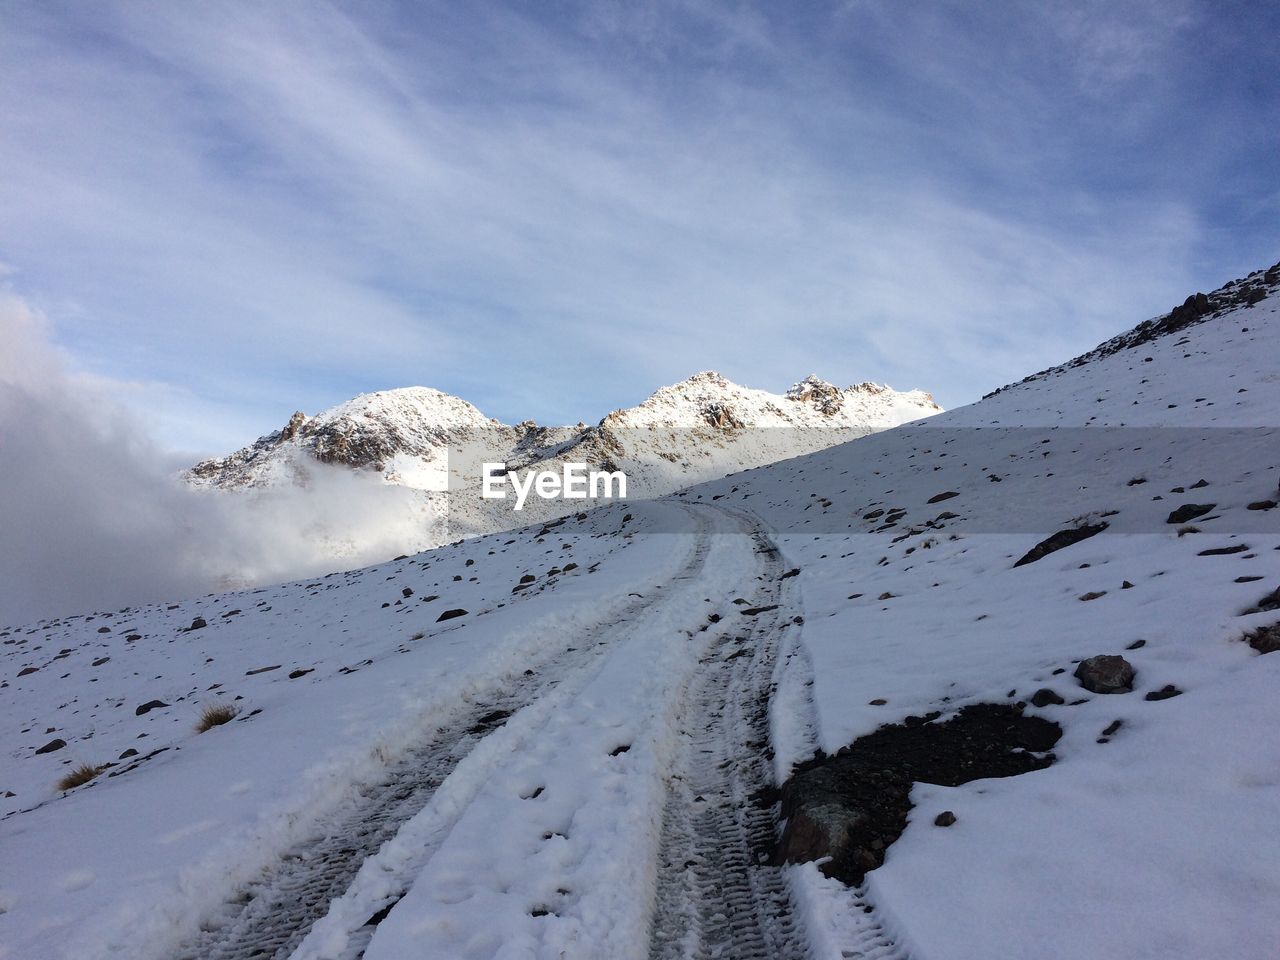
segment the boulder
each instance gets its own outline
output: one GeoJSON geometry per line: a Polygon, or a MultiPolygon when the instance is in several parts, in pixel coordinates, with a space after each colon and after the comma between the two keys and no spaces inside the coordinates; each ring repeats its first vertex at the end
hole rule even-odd
{"type": "Polygon", "coordinates": [[[1129,692],[1132,688],[1136,673],[1132,665],[1123,657],[1116,655],[1099,655],[1083,660],[1078,666],[1074,674],[1082,686],[1094,693],[1108,694],[1129,692]]]}

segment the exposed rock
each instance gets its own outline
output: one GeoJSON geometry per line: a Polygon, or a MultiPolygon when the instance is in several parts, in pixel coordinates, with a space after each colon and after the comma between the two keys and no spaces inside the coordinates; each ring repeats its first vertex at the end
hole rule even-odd
{"type": "Polygon", "coordinates": [[[1168,684],[1157,691],[1151,691],[1146,694],[1144,698],[1147,701],[1160,701],[1181,695],[1182,691],[1172,684],[1168,684]]]}
{"type": "Polygon", "coordinates": [[[207,621],[202,617],[195,617],[191,624],[186,630],[188,632],[207,627],[207,621]]]}
{"type": "Polygon", "coordinates": [[[1099,655],[1084,660],[1077,666],[1074,675],[1080,682],[1082,686],[1094,693],[1105,694],[1122,693],[1131,691],[1136,671],[1125,658],[1117,655],[1099,655]]]}
{"type": "Polygon", "coordinates": [[[66,740],[55,738],[34,751],[36,755],[47,754],[61,749],[67,746],[66,740]]]}
{"type": "Polygon", "coordinates": [[[460,608],[454,608],[441,613],[436,622],[441,622],[464,616],[468,614],[467,610],[460,608]]]}
{"type": "Polygon", "coordinates": [[[1261,598],[1255,606],[1245,610],[1242,615],[1252,614],[1262,612],[1269,612],[1280,609],[1280,587],[1277,587],[1275,590],[1261,598]]]}
{"type": "Polygon", "coordinates": [[[1198,552],[1197,556],[1214,556],[1231,555],[1246,552],[1249,548],[1247,544],[1237,544],[1231,546],[1208,549],[1198,552]]]}
{"type": "Polygon", "coordinates": [[[142,716],[154,709],[163,708],[170,705],[163,701],[156,699],[140,705],[135,710],[135,716],[142,716]]]}
{"type": "Polygon", "coordinates": [[[957,822],[957,818],[954,812],[948,810],[940,813],[935,817],[934,822],[935,826],[942,827],[948,827],[957,822]]]}
{"type": "Polygon", "coordinates": [[[957,491],[947,491],[942,493],[935,495],[927,500],[927,504],[933,504],[945,501],[960,495],[957,491]]]}
{"type": "Polygon", "coordinates": [[[1180,524],[1204,516],[1216,508],[1217,504],[1200,504],[1188,503],[1177,508],[1168,515],[1166,522],[1172,524],[1180,524]]]}
{"type": "Polygon", "coordinates": [[[1017,567],[1035,562],[1052,553],[1094,536],[1107,529],[1107,523],[1101,523],[1070,528],[1059,531],[1037,544],[1013,565],[1017,567]]]}
{"type": "Polygon", "coordinates": [[[1280,622],[1268,626],[1259,628],[1245,635],[1244,639],[1250,646],[1261,654],[1265,654],[1273,652],[1280,651],[1280,622]]]}

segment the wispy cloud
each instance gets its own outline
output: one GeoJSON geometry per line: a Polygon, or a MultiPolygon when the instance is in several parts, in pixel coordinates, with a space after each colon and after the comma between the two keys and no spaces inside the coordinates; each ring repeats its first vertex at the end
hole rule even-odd
{"type": "MultiPolygon", "coordinates": [[[[313,411],[359,390],[422,382],[461,394],[492,415],[574,421],[639,399],[656,385],[706,367],[775,390],[812,370],[842,382],[870,378],[932,389],[949,406],[1087,347],[1205,283],[1261,263],[1264,232],[1215,233],[1215,217],[1230,216],[1207,176],[1198,194],[1148,150],[1183,113],[1182,96],[1199,69],[1184,58],[1193,4],[1169,18],[1157,4],[1081,5],[1046,12],[1015,5],[856,4],[843,11],[654,2],[573,7],[211,3],[179,8],[169,4],[42,5],[18,11],[0,42],[0,164],[1,258],[20,268],[13,281],[54,316],[58,338],[86,368],[105,376],[170,385],[190,411],[217,409],[227,424],[273,426],[297,405],[313,411]]],[[[164,424],[166,442],[209,449],[248,439],[197,417],[164,424]]],[[[1204,135],[1195,144],[1201,174],[1223,160],[1204,135]]]]}

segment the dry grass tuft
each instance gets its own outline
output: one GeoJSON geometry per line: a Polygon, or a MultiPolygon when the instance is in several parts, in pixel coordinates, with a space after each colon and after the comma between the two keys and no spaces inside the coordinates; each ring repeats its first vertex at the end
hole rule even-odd
{"type": "Polygon", "coordinates": [[[217,726],[224,724],[235,718],[239,710],[231,704],[213,704],[204,708],[196,725],[196,731],[201,734],[217,726]]]}
{"type": "Polygon", "coordinates": [[[106,768],[105,766],[88,764],[82,764],[69,772],[58,781],[56,786],[59,791],[68,791],[91,781],[106,768]]]}
{"type": "Polygon", "coordinates": [[[1180,538],[1188,534],[1197,534],[1201,532],[1199,528],[1193,525],[1187,525],[1179,528],[1176,535],[1180,538]]]}

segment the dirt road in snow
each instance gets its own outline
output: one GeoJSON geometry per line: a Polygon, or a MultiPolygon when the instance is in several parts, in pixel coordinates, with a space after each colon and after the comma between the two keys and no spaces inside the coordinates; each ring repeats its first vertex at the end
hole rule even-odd
{"type": "Polygon", "coordinates": [[[683,507],[695,531],[672,540],[687,554],[673,577],[579,636],[548,638],[548,654],[514,682],[497,680],[485,695],[472,697],[428,742],[386,759],[384,776],[338,819],[322,824],[233,900],[222,905],[177,955],[184,960],[375,960],[415,949],[430,956],[477,957],[493,955],[477,910],[487,897],[499,897],[488,915],[497,943],[528,935],[532,956],[690,958],[800,958],[809,955],[795,924],[782,871],[766,864],[775,829],[774,811],[757,793],[771,783],[767,708],[780,639],[797,617],[787,603],[788,582],[775,546],[743,517],[707,507],[683,507]],[[525,871],[532,892],[547,873],[497,834],[526,828],[546,842],[582,843],[582,857],[569,858],[555,897],[519,900],[525,871]],[[571,765],[558,782],[556,765],[602,733],[590,726],[619,727],[599,706],[623,690],[638,700],[622,713],[634,728],[592,781],[571,765]],[[633,889],[609,878],[613,862],[635,856],[651,861],[633,889]],[[544,792],[573,811],[557,829],[543,830],[536,805],[544,792]],[[498,892],[487,889],[489,878],[457,870],[457,864],[478,856],[504,877],[498,892]],[[512,788],[531,769],[541,781],[534,790],[512,788]],[[578,828],[588,820],[615,823],[613,828],[578,828]],[[628,680],[647,671],[651,689],[628,680]]]}

